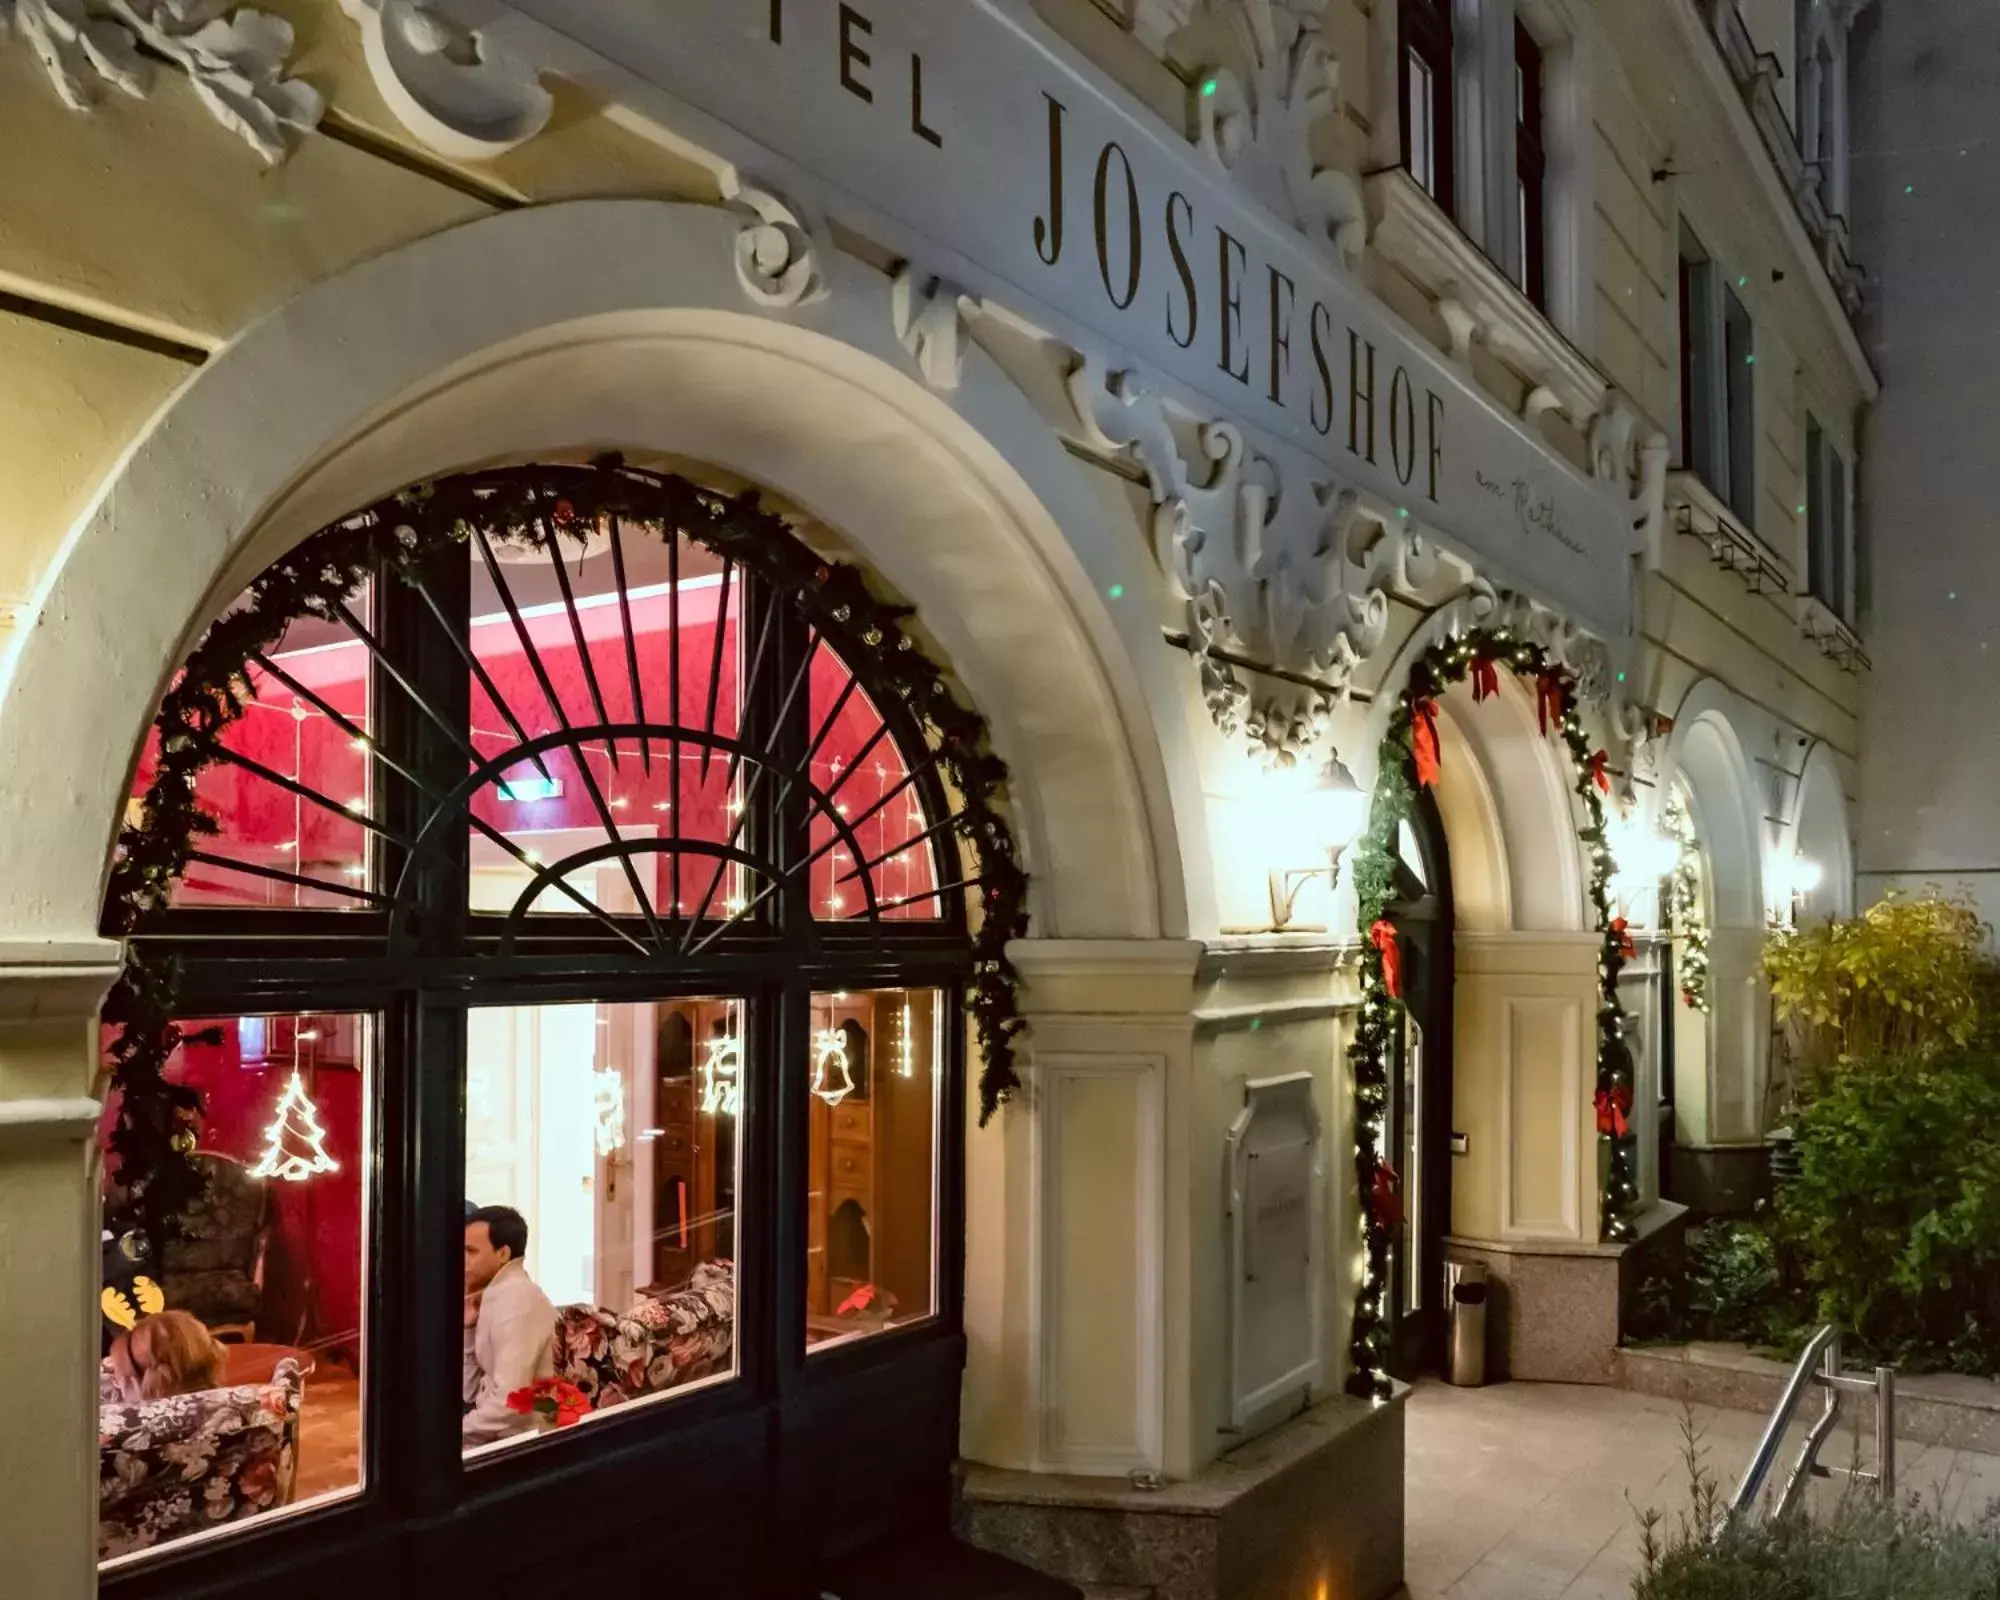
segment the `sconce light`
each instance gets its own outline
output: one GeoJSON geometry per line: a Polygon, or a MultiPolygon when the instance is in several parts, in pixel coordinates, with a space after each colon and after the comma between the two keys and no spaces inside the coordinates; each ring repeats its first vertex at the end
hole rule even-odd
{"type": "Polygon", "coordinates": [[[1314,783],[1300,794],[1297,802],[1304,814],[1304,831],[1327,856],[1326,864],[1303,868],[1272,870],[1269,881],[1273,929],[1281,931],[1289,926],[1304,883],[1324,875],[1331,885],[1336,883],[1341,856],[1366,827],[1370,800],[1338,757],[1331,758],[1314,783]]]}
{"type": "Polygon", "coordinates": [[[1788,877],[1790,896],[1794,903],[1811,894],[1820,886],[1824,877],[1824,870],[1820,863],[1803,855],[1795,854],[1790,862],[1788,877]]]}

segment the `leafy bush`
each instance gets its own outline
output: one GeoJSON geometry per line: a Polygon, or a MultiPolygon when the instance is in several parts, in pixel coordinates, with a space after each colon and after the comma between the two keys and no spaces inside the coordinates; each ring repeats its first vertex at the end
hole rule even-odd
{"type": "Polygon", "coordinates": [[[1871,1055],[1920,1054],[1972,1043],[1980,1024],[1980,999],[1988,974],[1981,947],[1988,931],[1970,905],[1929,892],[1913,897],[1889,895],[1858,916],[1772,930],[1766,941],[1763,962],[1777,1014],[1788,1030],[1795,1058],[1806,1077],[1800,1089],[1810,1089],[1818,1074],[1839,1060],[1871,1055]]]}
{"type": "Polygon", "coordinates": [[[1686,1329],[1690,1338],[1741,1342],[1757,1346],[1787,1346],[1795,1341],[1800,1324],[1811,1315],[1811,1301],[1789,1286],[1781,1269],[1778,1245],[1762,1222],[1719,1222],[1691,1231],[1688,1242],[1687,1310],[1686,1329]]]}
{"type": "Polygon", "coordinates": [[[1796,1254],[1805,1279],[1817,1296],[1817,1318],[1841,1322],[1875,1357],[1899,1364],[2000,1371],[2000,1057],[1955,1051],[1927,1056],[1898,1056],[1849,1061],[1827,1072],[1794,1121],[1801,1172],[1780,1194],[1776,1237],[1796,1254]]]}
{"type": "Polygon", "coordinates": [[[2000,1595],[2000,1545],[1992,1537],[1992,1511],[1978,1530],[1957,1526],[1917,1501],[1884,1504],[1874,1493],[1851,1486],[1819,1520],[1800,1510],[1784,1517],[1724,1516],[1723,1495],[1705,1466],[1691,1413],[1683,1412],[1683,1454],[1690,1484],[1689,1507],[1672,1525],[1655,1509],[1641,1514],[1641,1568],[1633,1583],[1634,1600],[1993,1600],[2000,1595]]]}

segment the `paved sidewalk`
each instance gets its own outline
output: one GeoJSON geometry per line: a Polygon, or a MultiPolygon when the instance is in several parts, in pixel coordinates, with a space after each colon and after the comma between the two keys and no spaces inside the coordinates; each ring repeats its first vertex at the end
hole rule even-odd
{"type": "MultiPolygon", "coordinates": [[[[1682,1455],[1685,1408],[1676,1401],[1600,1387],[1510,1383],[1469,1391],[1425,1381],[1408,1399],[1406,1574],[1411,1600],[1629,1600],[1638,1560],[1640,1512],[1650,1508],[1676,1519],[1688,1506],[1688,1471],[1682,1455]]],[[[1936,1500],[1951,1515],[1972,1521],[2000,1496],[2000,1458],[1906,1443],[1898,1451],[1899,1492],[1936,1500]]],[[[1745,1467],[1765,1419],[1752,1413],[1697,1407],[1691,1410],[1703,1467],[1729,1490],[1745,1467]]],[[[1821,1458],[1841,1466],[1853,1458],[1852,1427],[1845,1420],[1821,1458]]],[[[1789,1468],[1805,1426],[1796,1426],[1773,1476],[1789,1468]]],[[[1863,1415],[1872,1431],[1872,1413],[1850,1403],[1847,1416],[1863,1415]]]]}

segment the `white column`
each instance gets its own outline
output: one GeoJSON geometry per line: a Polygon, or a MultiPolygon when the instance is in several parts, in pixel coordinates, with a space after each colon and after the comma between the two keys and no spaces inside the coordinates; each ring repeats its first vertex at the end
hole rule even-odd
{"type": "Polygon", "coordinates": [[[92,1093],[99,1059],[97,1008],[119,969],[120,947],[109,941],[86,939],[70,943],[0,942],[0,1364],[11,1375],[5,1425],[0,1431],[0,1543],[8,1600],[83,1600],[96,1591],[96,1410],[100,1275],[98,1169],[94,1136],[100,1108],[92,1093]]]}
{"type": "Polygon", "coordinates": [[[1184,1125],[1192,1047],[1192,993],[1201,946],[1191,941],[1029,941],[1009,951],[1026,980],[1025,1009],[1031,1028],[1021,1053],[1022,1092],[988,1127],[968,1132],[966,1324],[968,1343],[961,1446],[968,1459],[1020,1469],[1122,1476],[1135,1469],[1183,1473],[1191,1460],[1187,1411],[1188,1179],[1184,1125]]]}

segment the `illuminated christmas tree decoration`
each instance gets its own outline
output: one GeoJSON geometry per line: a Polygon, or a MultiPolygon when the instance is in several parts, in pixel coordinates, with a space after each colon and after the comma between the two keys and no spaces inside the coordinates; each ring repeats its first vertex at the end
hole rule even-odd
{"type": "Polygon", "coordinates": [[[250,1171],[254,1177],[302,1183],[317,1175],[339,1170],[339,1164],[325,1151],[325,1133],[320,1125],[317,1108],[308,1096],[300,1072],[295,1067],[271,1125],[266,1130],[267,1145],[259,1164],[250,1171]]]}
{"type": "Polygon", "coordinates": [[[855,1090],[845,1035],[840,1029],[824,1029],[815,1034],[814,1054],[815,1060],[811,1092],[830,1106],[837,1105],[855,1090]]]}

